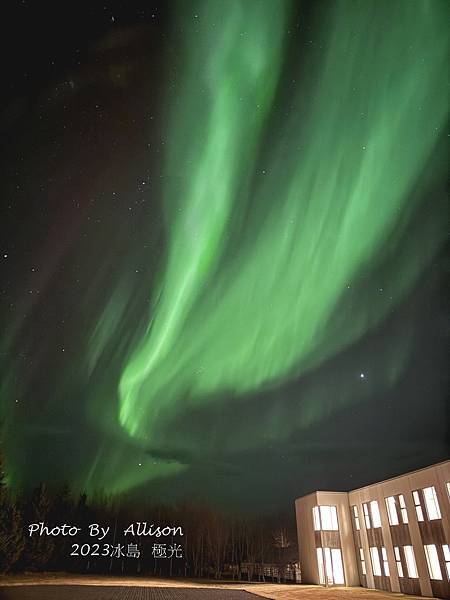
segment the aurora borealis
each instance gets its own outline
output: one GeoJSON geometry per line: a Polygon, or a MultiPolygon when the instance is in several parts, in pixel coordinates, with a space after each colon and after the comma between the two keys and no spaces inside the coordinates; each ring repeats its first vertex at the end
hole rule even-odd
{"type": "MultiPolygon", "coordinates": [[[[204,496],[217,502],[247,505],[265,495],[260,506],[274,506],[317,487],[353,487],[446,457],[444,355],[442,271],[445,260],[445,134],[448,106],[446,83],[448,6],[438,0],[287,2],[280,0],[212,0],[131,11],[95,12],[80,61],[72,60],[70,44],[81,45],[75,33],[65,44],[60,70],[33,83],[37,100],[21,108],[22,125],[11,115],[3,125],[13,144],[4,198],[3,286],[0,401],[3,445],[12,486],[40,478],[70,479],[77,487],[175,498],[204,496]],[[20,150],[29,138],[31,128],[34,143],[28,152],[20,150]],[[13,177],[26,171],[19,183],[13,177]]],[[[14,90],[10,106],[19,106],[14,90]]]]}

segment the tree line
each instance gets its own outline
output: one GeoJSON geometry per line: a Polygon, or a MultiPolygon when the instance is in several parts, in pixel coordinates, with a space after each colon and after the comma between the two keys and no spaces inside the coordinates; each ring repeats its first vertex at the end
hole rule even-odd
{"type": "Polygon", "coordinates": [[[8,488],[0,456],[0,573],[34,571],[58,571],[84,573],[172,576],[269,580],[274,577],[281,581],[297,559],[297,545],[295,527],[291,515],[249,516],[227,514],[207,506],[185,503],[176,505],[158,504],[137,507],[123,499],[99,493],[89,496],[85,493],[74,494],[66,483],[56,490],[50,490],[44,482],[31,491],[13,494],[8,488]],[[170,538],[143,536],[137,538],[122,536],[129,524],[137,521],[182,527],[183,535],[170,538]],[[63,536],[29,535],[28,525],[43,522],[49,527],[69,524],[82,529],[75,537],[63,536]],[[93,523],[110,526],[108,537],[100,541],[89,536],[88,526],[93,523]],[[122,551],[113,556],[99,556],[105,544],[122,551]],[[137,546],[138,554],[127,555],[128,543],[137,546]],[[91,550],[96,541],[100,550],[92,555],[91,550]],[[79,551],[73,556],[75,541],[79,551]],[[85,556],[80,554],[80,549],[89,551],[85,556]]]}

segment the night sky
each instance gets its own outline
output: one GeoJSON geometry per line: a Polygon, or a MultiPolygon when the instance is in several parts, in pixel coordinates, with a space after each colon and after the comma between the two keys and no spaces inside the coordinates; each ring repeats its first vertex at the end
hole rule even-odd
{"type": "Polygon", "coordinates": [[[196,500],[239,509],[290,509],[294,498],[317,489],[348,490],[445,459],[449,456],[447,388],[448,324],[448,267],[446,185],[448,3],[437,0],[354,0],[287,3],[283,0],[221,0],[169,2],[52,2],[7,0],[3,6],[2,47],[0,245],[0,435],[10,484],[16,487],[69,481],[75,490],[102,490],[167,501],[196,500]]]}

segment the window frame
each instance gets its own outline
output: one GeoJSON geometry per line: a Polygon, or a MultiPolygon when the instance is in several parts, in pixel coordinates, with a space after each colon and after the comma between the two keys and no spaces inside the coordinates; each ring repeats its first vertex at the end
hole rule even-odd
{"type": "Polygon", "coordinates": [[[414,490],[416,491],[412,491],[413,500],[415,508],[416,514],[416,515],[418,522],[423,522],[425,521],[424,517],[424,513],[423,509],[420,495],[418,490],[414,490]]]}
{"type": "Polygon", "coordinates": [[[337,511],[337,507],[334,505],[317,505],[312,508],[313,518],[313,525],[315,531],[339,531],[339,524],[337,511]],[[324,521],[326,521],[326,525],[330,524],[332,528],[324,527],[324,521]],[[329,509],[329,515],[326,515],[326,509],[329,509]]]}
{"type": "Polygon", "coordinates": [[[377,500],[373,500],[371,501],[370,502],[370,510],[372,527],[375,529],[383,527],[382,526],[381,515],[379,507],[379,504],[377,500]]]}
{"type": "Polygon", "coordinates": [[[436,492],[435,486],[429,486],[422,489],[425,507],[427,515],[429,521],[442,519],[442,516],[436,492]]]}
{"type": "Polygon", "coordinates": [[[419,577],[417,568],[417,564],[415,558],[414,547],[411,545],[402,546],[403,548],[405,559],[407,573],[409,578],[414,579],[418,579],[419,577]]]}
{"type": "Polygon", "coordinates": [[[400,522],[398,516],[397,505],[395,496],[390,496],[385,498],[385,502],[388,516],[389,525],[394,526],[399,525],[400,522]]]}
{"type": "Polygon", "coordinates": [[[385,547],[383,545],[381,548],[381,555],[383,571],[385,576],[390,577],[390,571],[388,561],[387,551],[385,547]]]}
{"type": "Polygon", "coordinates": [[[448,544],[444,544],[443,543],[442,548],[446,570],[447,580],[450,581],[450,545],[448,544]]]}
{"type": "Polygon", "coordinates": [[[363,575],[367,576],[366,562],[365,559],[364,551],[362,547],[360,547],[359,550],[359,555],[360,559],[361,569],[363,575]]]}
{"type": "Polygon", "coordinates": [[[356,505],[353,505],[352,508],[353,521],[354,521],[356,531],[360,531],[360,524],[358,508],[356,505]]]}
{"type": "Polygon", "coordinates": [[[394,557],[396,564],[398,576],[400,578],[404,578],[404,572],[402,563],[401,559],[400,548],[395,546],[394,547],[394,557]]]}
{"type": "Polygon", "coordinates": [[[403,524],[409,524],[409,519],[406,504],[406,502],[403,494],[399,494],[398,496],[399,502],[400,512],[402,519],[403,524]]]}
{"type": "Polygon", "coordinates": [[[377,546],[371,546],[369,548],[372,566],[372,572],[374,576],[382,576],[382,569],[379,552],[377,546]]]}
{"type": "Polygon", "coordinates": [[[371,520],[369,511],[369,507],[367,502],[366,502],[362,504],[363,509],[363,513],[365,525],[366,529],[371,529],[371,520]]]}
{"type": "Polygon", "coordinates": [[[424,544],[424,550],[426,558],[430,580],[437,581],[442,581],[443,579],[442,572],[439,559],[439,555],[438,550],[435,544],[424,544]]]}

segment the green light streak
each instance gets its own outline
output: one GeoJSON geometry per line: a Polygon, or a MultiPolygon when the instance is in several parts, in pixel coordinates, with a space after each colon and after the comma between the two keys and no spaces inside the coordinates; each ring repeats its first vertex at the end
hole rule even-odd
{"type": "Polygon", "coordinates": [[[120,423],[130,435],[152,440],[160,426],[191,405],[207,404],[215,393],[241,395],[278,384],[312,369],[374,327],[410,288],[441,240],[434,230],[429,250],[403,260],[385,283],[385,294],[363,304],[356,298],[350,311],[337,313],[354,281],[376,267],[387,248],[397,252],[405,225],[415,212],[425,183],[416,176],[432,156],[446,115],[447,104],[442,85],[447,39],[440,3],[398,3],[336,2],[312,47],[304,52],[300,87],[280,131],[270,133],[269,109],[275,112],[274,92],[280,70],[281,38],[285,29],[284,4],[272,2],[207,3],[201,24],[189,27],[185,36],[186,78],[174,106],[167,161],[168,184],[165,191],[168,256],[155,310],[149,317],[148,326],[124,367],[120,385],[120,423]],[[265,144],[264,160],[258,161],[258,152],[265,144]]]}

